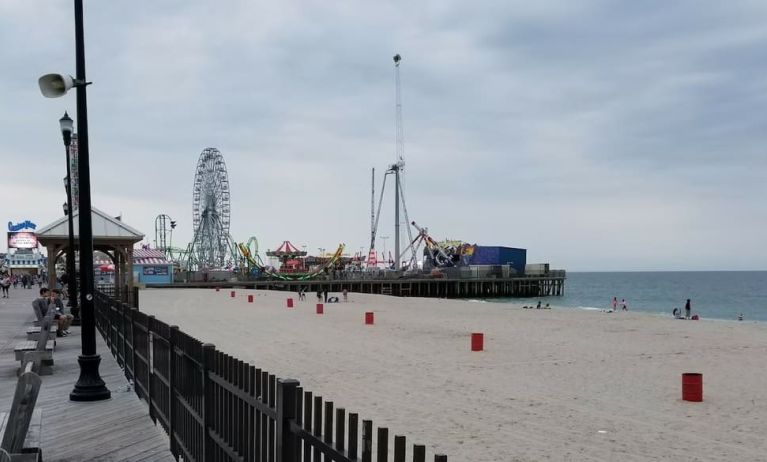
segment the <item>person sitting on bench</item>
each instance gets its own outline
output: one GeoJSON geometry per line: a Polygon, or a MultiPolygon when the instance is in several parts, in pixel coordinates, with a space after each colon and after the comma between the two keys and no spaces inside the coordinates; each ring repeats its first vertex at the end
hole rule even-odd
{"type": "Polygon", "coordinates": [[[50,290],[46,288],[39,289],[40,296],[32,302],[33,309],[39,322],[45,317],[49,309],[53,309],[57,311],[54,315],[57,325],[57,336],[60,337],[68,335],[67,330],[69,327],[73,318],[71,315],[67,315],[63,313],[63,303],[59,300],[61,306],[61,310],[58,309],[55,296],[52,295],[50,290]]]}
{"type": "Polygon", "coordinates": [[[68,330],[72,323],[74,316],[70,314],[66,314],[64,311],[64,305],[62,299],[62,291],[59,289],[52,289],[53,297],[53,303],[57,312],[58,328],[57,335],[60,331],[64,336],[69,334],[68,330]]]}

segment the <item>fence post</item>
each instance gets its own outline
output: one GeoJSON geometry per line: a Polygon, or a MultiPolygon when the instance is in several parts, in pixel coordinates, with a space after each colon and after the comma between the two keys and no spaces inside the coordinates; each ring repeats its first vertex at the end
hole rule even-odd
{"type": "Polygon", "coordinates": [[[126,334],[126,311],[128,308],[128,304],[120,304],[120,322],[122,337],[122,365],[127,379],[127,370],[126,347],[127,343],[126,334]]]}
{"type": "Polygon", "coordinates": [[[203,352],[202,363],[202,393],[203,427],[203,439],[202,443],[203,455],[203,460],[208,461],[214,461],[215,449],[213,440],[211,436],[212,423],[214,418],[213,413],[213,401],[214,399],[212,385],[212,381],[208,378],[214,362],[215,346],[212,344],[206,343],[202,345],[203,352]]]}
{"type": "Polygon", "coordinates": [[[152,402],[153,398],[153,389],[152,385],[154,372],[153,369],[153,347],[152,332],[154,316],[150,314],[147,318],[146,334],[147,332],[147,380],[146,389],[147,395],[146,399],[149,407],[149,416],[156,425],[156,417],[154,413],[152,402]]]}
{"type": "Polygon", "coordinates": [[[298,380],[288,379],[277,381],[277,397],[276,395],[277,415],[276,424],[277,462],[300,462],[300,457],[298,440],[292,431],[291,424],[297,415],[296,406],[296,391],[299,384],[298,380]]]}
{"type": "Polygon", "coordinates": [[[131,336],[131,353],[132,357],[130,374],[131,374],[130,380],[134,381],[134,390],[138,397],[139,393],[138,388],[136,385],[136,378],[135,374],[136,364],[136,329],[135,314],[138,310],[132,307],[130,310],[131,336]]]}
{"type": "Polygon", "coordinates": [[[175,385],[176,357],[175,348],[179,327],[175,325],[170,326],[168,344],[169,342],[169,370],[168,377],[169,399],[169,416],[168,414],[169,429],[170,449],[172,454],[177,457],[178,453],[175,430],[176,428],[176,420],[177,398],[175,390],[175,385]]]}
{"type": "Polygon", "coordinates": [[[132,289],[133,301],[132,305],[138,309],[139,305],[139,287],[135,286],[134,285],[132,289]]]}

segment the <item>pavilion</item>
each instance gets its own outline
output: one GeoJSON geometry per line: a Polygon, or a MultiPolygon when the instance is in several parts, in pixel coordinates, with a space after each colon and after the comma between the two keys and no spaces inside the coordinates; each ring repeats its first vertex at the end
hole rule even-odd
{"type": "MultiPolygon", "coordinates": [[[[92,224],[94,251],[99,251],[107,255],[114,265],[115,277],[115,298],[131,303],[133,302],[133,246],[144,238],[144,234],[122,222],[120,218],[114,218],[96,208],[92,208],[92,224]]],[[[55,265],[59,258],[66,255],[68,248],[68,217],[64,216],[50,224],[42,227],[36,232],[38,242],[46,247],[48,256],[48,287],[55,287],[56,279],[55,265]]],[[[79,249],[79,216],[80,210],[75,210],[73,216],[75,250],[79,249]]]]}

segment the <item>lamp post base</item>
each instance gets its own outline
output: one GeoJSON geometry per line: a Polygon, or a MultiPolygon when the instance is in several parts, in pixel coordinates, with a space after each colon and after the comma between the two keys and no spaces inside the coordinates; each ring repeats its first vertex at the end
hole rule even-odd
{"type": "Polygon", "coordinates": [[[94,355],[79,355],[78,362],[80,366],[80,376],[73,390],[70,394],[70,400],[75,401],[97,401],[111,398],[111,393],[106,387],[104,382],[99,375],[99,366],[101,359],[99,354],[94,355]]]}

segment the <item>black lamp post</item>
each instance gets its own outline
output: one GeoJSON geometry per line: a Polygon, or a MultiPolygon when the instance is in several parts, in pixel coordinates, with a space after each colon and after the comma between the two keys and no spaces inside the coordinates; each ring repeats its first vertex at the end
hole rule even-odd
{"type": "Polygon", "coordinates": [[[82,331],[82,350],[78,360],[80,368],[80,375],[69,398],[74,401],[92,401],[108,399],[111,395],[99,373],[100,356],[96,351],[96,341],[94,303],[93,237],[91,216],[92,212],[90,189],[89,156],[86,86],[84,43],[83,8],[83,0],[74,0],[76,53],[76,79],[68,75],[49,74],[40,78],[39,83],[42,94],[47,97],[58,97],[64,95],[71,87],[76,87],[78,141],[78,157],[79,197],[80,210],[79,217],[79,237],[81,286],[80,297],[82,331]]]}
{"type": "Polygon", "coordinates": [[[79,309],[77,301],[77,286],[76,277],[75,254],[73,223],[71,169],[71,164],[70,149],[73,131],[73,121],[66,112],[60,120],[60,125],[65,146],[66,152],[67,171],[66,182],[67,201],[64,205],[64,212],[68,218],[68,243],[67,262],[68,284],[68,298],[73,316],[73,325],[81,325],[81,320],[79,314],[79,309]]]}

